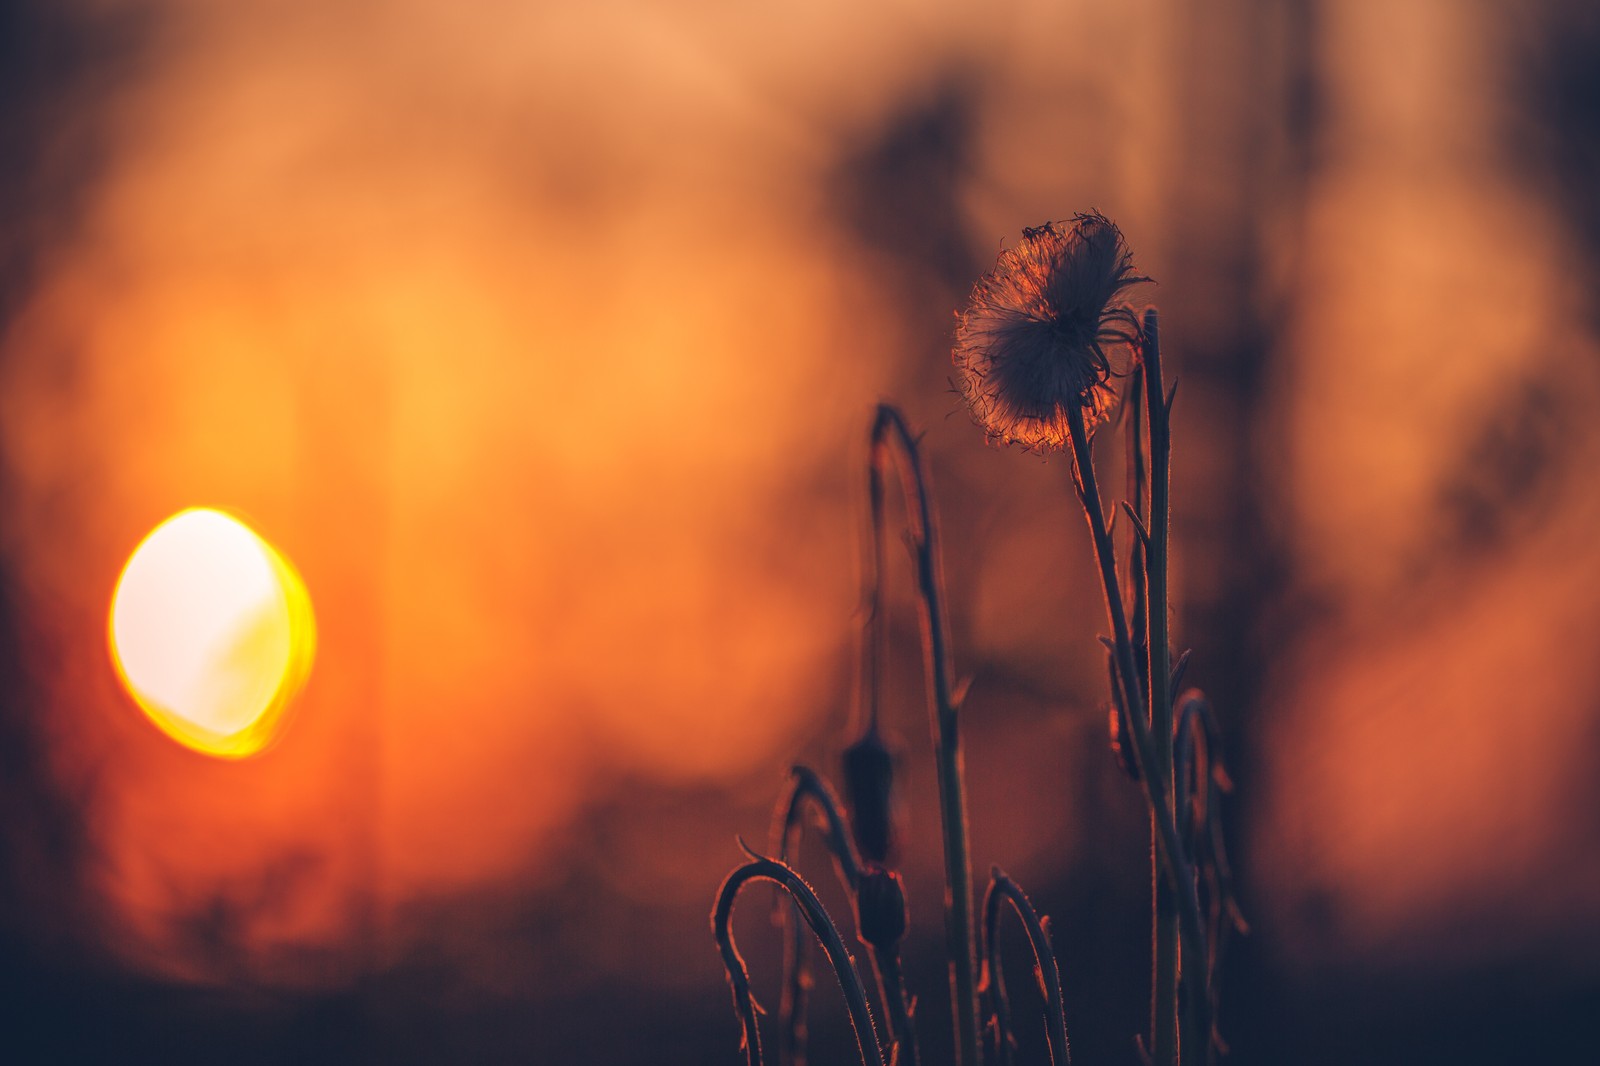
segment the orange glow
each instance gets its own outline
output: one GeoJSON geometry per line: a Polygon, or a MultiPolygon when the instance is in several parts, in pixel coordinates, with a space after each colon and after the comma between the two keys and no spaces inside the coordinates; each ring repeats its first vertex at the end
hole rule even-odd
{"type": "Polygon", "coordinates": [[[110,607],[111,653],[124,686],[143,711],[169,736],[192,749],[223,758],[241,758],[263,751],[279,734],[288,708],[310,670],[316,635],[307,593],[298,575],[281,554],[238,519],[217,510],[193,507],[165,520],[138,545],[121,573],[110,607]]]}
{"type": "MultiPolygon", "coordinates": [[[[407,919],[422,903],[563,876],[571,827],[627,785],[758,794],[848,701],[859,473],[851,459],[874,401],[893,394],[963,448],[983,484],[1004,476],[962,420],[944,421],[943,372],[923,362],[953,304],[903,318],[904,273],[859,243],[834,203],[859,145],[943,98],[944,76],[906,46],[903,20],[852,17],[846,40],[826,6],[805,11],[781,34],[729,7],[673,13],[494,4],[480,12],[403,0],[374,21],[357,4],[160,2],[162,31],[107,123],[115,157],[82,202],[84,240],[51,259],[0,340],[0,441],[8,512],[0,551],[59,651],[34,657],[56,771],[65,781],[104,771],[83,816],[101,860],[83,876],[107,926],[101,942],[134,965],[189,979],[235,976],[188,941],[180,920],[227,904],[229,944],[252,980],[329,985],[369,964],[352,913],[379,924],[384,952],[439,942],[439,928],[407,919]],[[198,758],[148,732],[111,682],[99,690],[107,594],[128,551],[159,517],[200,499],[245,507],[315,589],[320,663],[299,701],[292,742],[245,764],[198,758]],[[817,49],[837,55],[850,77],[815,78],[817,49]],[[911,403],[899,381],[933,383],[926,404],[911,403]],[[258,907],[255,885],[287,886],[258,907]]],[[[1173,171],[1165,120],[1137,102],[1173,70],[1158,49],[1111,55],[1061,12],[1041,10],[1025,34],[1071,50],[1070,80],[1056,51],[996,100],[980,122],[984,194],[960,197],[980,244],[1064,209],[1060,165],[1039,145],[1097,135],[1080,108],[1077,79],[1092,67],[1117,102],[1118,129],[1147,132],[1118,151],[1155,175],[1173,171]]],[[[680,846],[652,846],[649,869],[627,871],[657,899],[668,876],[697,912],[745,818],[728,804],[725,830],[697,820],[697,867],[680,846]]],[[[953,42],[990,38],[992,17],[954,11],[933,15],[953,42]]],[[[1166,195],[1151,181],[1139,193],[1085,198],[1119,218],[1166,195]]],[[[1059,643],[1038,639],[1042,663],[1060,662],[1059,643]]]]}

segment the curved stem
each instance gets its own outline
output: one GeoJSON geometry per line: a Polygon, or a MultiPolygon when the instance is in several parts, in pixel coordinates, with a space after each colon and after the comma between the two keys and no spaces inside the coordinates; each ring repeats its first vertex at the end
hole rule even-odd
{"type": "Polygon", "coordinates": [[[774,835],[780,861],[787,862],[791,845],[795,841],[802,826],[802,816],[807,800],[822,815],[826,824],[825,843],[836,864],[841,881],[847,889],[853,891],[860,876],[860,866],[850,839],[837,799],[824,779],[809,767],[797,765],[790,770],[794,783],[788,802],[780,807],[781,818],[774,821],[774,835]]]}
{"type": "MultiPolygon", "coordinates": [[[[803,825],[803,813],[808,802],[823,815],[826,825],[825,840],[839,876],[847,890],[853,892],[860,878],[859,866],[836,799],[826,782],[810,768],[798,765],[792,768],[793,784],[787,802],[780,803],[774,823],[771,844],[781,862],[787,863],[803,825]]],[[[798,916],[798,904],[791,902],[788,908],[779,903],[778,921],[786,930],[782,995],[779,1007],[779,1062],[788,1066],[806,1066],[807,1035],[805,1020],[810,977],[807,941],[798,916]]]]}
{"type": "Polygon", "coordinates": [[[748,1066],[762,1066],[757,1009],[750,986],[748,969],[732,937],[731,921],[734,904],[741,889],[752,880],[769,880],[787,891],[818,938],[836,974],[844,994],[863,1066],[886,1066],[861,979],[837,929],[811,888],[790,867],[769,858],[753,856],[751,861],[733,871],[721,886],[712,916],[713,931],[724,962],[740,1022],[748,1066]]]}
{"type": "MultiPolygon", "coordinates": [[[[981,1066],[976,993],[972,892],[964,778],[946,618],[942,603],[943,574],[928,484],[916,441],[898,410],[888,404],[879,404],[871,431],[871,461],[875,470],[892,458],[891,441],[899,445],[900,469],[916,559],[922,611],[926,671],[933,704],[934,730],[946,872],[946,932],[957,1040],[957,1066],[981,1066]]],[[[872,478],[872,491],[882,493],[882,477],[872,478]]],[[[881,516],[881,498],[873,498],[873,513],[881,516]]]]}
{"type": "Polygon", "coordinates": [[[1035,972],[1046,1007],[1047,1037],[1054,1066],[1070,1066],[1070,1047],[1067,1040],[1064,1011],[1064,1002],[1056,959],[1043,923],[1022,890],[996,866],[984,901],[983,950],[985,977],[995,1025],[995,1036],[999,1062],[1004,1066],[1010,1064],[1010,1035],[1009,1014],[997,934],[1001,903],[1009,901],[1027,933],[1035,959],[1035,972]]]}

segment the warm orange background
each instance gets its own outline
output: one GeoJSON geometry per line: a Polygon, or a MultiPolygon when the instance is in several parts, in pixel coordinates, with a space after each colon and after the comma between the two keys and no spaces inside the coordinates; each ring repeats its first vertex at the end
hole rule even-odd
{"type": "MultiPolygon", "coordinates": [[[[987,449],[946,387],[951,314],[975,276],[1022,227],[1094,206],[1119,221],[1154,289],[1178,376],[1178,635],[1222,709],[1242,788],[1232,811],[1256,938],[1243,950],[1232,1009],[1242,1061],[1316,1061],[1266,1006],[1313,1026],[1317,991],[1385,975],[1403,995],[1449,971],[1494,1005],[1492,973],[1539,972],[1558,996],[1596,987],[1600,876],[1594,769],[1600,756],[1600,503],[1594,223],[1582,206],[1598,122],[1581,78],[1597,26],[1551,1],[1525,17],[1436,0],[1393,4],[1039,5],[482,4],[80,2],[18,13],[6,135],[17,142],[0,355],[1,539],[11,618],[4,877],[7,941],[44,970],[157,988],[362,999],[361,1033],[422,1032],[429,1054],[568,1056],[524,1029],[529,1016],[613,997],[682,1004],[703,1042],[660,1054],[734,1062],[736,1034],[703,916],[741,834],[760,840],[785,767],[801,756],[831,770],[851,700],[864,436],[872,403],[894,397],[923,428],[944,512],[958,670],[976,676],[969,710],[975,855],[1039,887],[1073,942],[1130,956],[1097,992],[1090,959],[1063,964],[1090,1046],[1125,1050],[1141,1011],[1138,800],[1102,756],[1100,608],[1063,464],[987,449]],[[162,518],[191,504],[233,508],[295,561],[319,615],[319,657],[289,733],[269,754],[237,765],[207,760],[160,737],[117,690],[104,647],[105,608],[125,554],[162,518]]],[[[898,593],[896,727],[909,753],[914,917],[936,975],[938,860],[909,594],[898,593]]],[[[1451,1009],[1418,992],[1414,1026],[1446,1026],[1451,1009]]]]}

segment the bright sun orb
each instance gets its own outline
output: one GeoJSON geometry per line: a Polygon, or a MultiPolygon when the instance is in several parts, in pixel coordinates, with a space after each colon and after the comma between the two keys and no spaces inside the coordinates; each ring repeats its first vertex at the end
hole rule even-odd
{"type": "Polygon", "coordinates": [[[137,546],[121,573],[112,599],[109,628],[112,659],[128,692],[149,718],[173,739],[201,752],[224,758],[242,758],[265,750],[279,735],[290,705],[309,672],[315,648],[315,628],[308,595],[296,571],[278,551],[237,518],[212,508],[191,508],[163,521],[137,546]]]}

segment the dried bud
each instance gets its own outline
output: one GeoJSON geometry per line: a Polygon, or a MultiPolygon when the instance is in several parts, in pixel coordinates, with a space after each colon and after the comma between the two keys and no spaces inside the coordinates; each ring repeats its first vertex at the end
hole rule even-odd
{"type": "Polygon", "coordinates": [[[897,872],[873,865],[863,868],[857,887],[856,896],[857,921],[861,939],[875,948],[886,950],[895,947],[903,937],[908,926],[908,910],[901,880],[897,872]]]}
{"type": "Polygon", "coordinates": [[[1125,289],[1149,279],[1136,274],[1118,227],[1102,215],[1080,213],[1068,222],[1025,229],[1021,243],[1002,253],[995,268],[976,283],[967,310],[961,314],[953,354],[962,395],[991,438],[1038,451],[1062,449],[1070,440],[1067,412],[1076,406],[1090,428],[1105,418],[1111,407],[1109,347],[1133,345],[1141,333],[1136,312],[1122,300],[1125,289]]]}
{"type": "Polygon", "coordinates": [[[896,849],[893,815],[893,757],[875,728],[870,728],[862,738],[845,750],[843,757],[843,781],[854,839],[862,860],[869,864],[888,864],[896,849]]]}

